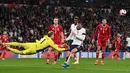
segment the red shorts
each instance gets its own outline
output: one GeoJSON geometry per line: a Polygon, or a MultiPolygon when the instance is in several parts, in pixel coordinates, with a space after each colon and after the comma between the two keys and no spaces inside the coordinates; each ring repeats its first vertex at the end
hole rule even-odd
{"type": "Polygon", "coordinates": [[[120,51],[120,47],[119,46],[115,46],[115,51],[120,51]]]}
{"type": "Polygon", "coordinates": [[[97,46],[106,47],[107,43],[107,40],[105,39],[98,39],[97,42],[97,46]]]}

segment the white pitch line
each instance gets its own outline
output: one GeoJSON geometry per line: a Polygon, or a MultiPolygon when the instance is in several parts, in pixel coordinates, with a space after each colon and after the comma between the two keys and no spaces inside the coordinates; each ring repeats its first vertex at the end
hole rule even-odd
{"type": "MultiPolygon", "coordinates": [[[[87,69],[87,70],[103,70],[103,71],[122,71],[122,72],[130,72],[130,70],[127,69],[110,69],[110,68],[106,68],[106,69],[104,68],[104,69],[99,69],[99,68],[77,68],[77,67],[75,69],[79,69],[79,70],[86,70],[87,69]]],[[[11,67],[46,67],[46,66],[38,66],[38,65],[2,65],[2,67],[10,67],[11,66],[11,67]]],[[[55,68],[60,68],[60,67],[55,67],[55,68]]],[[[68,67],[71,68],[71,67],[68,67]]],[[[49,66],[48,66],[49,67],[49,66]]],[[[62,67],[61,67],[62,68],[62,67]]]]}

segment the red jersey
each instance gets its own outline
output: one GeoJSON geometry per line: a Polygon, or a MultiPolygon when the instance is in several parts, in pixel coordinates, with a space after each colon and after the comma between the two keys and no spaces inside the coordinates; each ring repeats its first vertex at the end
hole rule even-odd
{"type": "Polygon", "coordinates": [[[2,40],[2,36],[0,34],[0,40],[2,40]]]}
{"type": "MultiPolygon", "coordinates": [[[[4,35],[3,35],[1,39],[2,39],[2,43],[7,43],[8,41],[8,36],[4,35]]],[[[2,47],[1,45],[1,50],[5,50],[6,48],[6,46],[4,44],[2,47]]]]}
{"type": "Polygon", "coordinates": [[[3,37],[2,35],[2,41],[3,43],[7,43],[8,41],[8,36],[4,35],[3,37]]]}
{"type": "Polygon", "coordinates": [[[105,26],[103,24],[99,24],[96,28],[96,30],[93,36],[94,39],[97,35],[98,40],[99,39],[108,40],[110,37],[110,27],[107,23],[105,26]]]}
{"type": "Polygon", "coordinates": [[[49,26],[49,31],[53,31],[54,33],[54,37],[53,41],[57,44],[61,44],[62,42],[61,43],[62,38],[61,34],[63,31],[62,26],[60,25],[56,26],[53,24],[49,26]]]}
{"type": "Polygon", "coordinates": [[[120,49],[121,43],[122,41],[120,37],[116,37],[112,42],[112,44],[116,44],[114,45],[116,49],[120,49]]]}

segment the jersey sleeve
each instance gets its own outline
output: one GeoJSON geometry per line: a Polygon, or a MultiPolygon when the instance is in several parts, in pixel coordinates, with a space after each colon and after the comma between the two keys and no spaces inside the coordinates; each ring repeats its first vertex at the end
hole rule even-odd
{"type": "Polygon", "coordinates": [[[57,44],[54,44],[54,43],[51,39],[48,43],[49,45],[58,51],[65,51],[67,49],[63,48],[59,48],[57,44]]]}
{"type": "Polygon", "coordinates": [[[60,32],[63,32],[63,29],[61,25],[60,26],[60,32]]]}
{"type": "Polygon", "coordinates": [[[116,38],[114,38],[113,42],[112,40],[112,44],[113,46],[116,40],[116,38]]]}
{"type": "Polygon", "coordinates": [[[71,39],[72,35],[72,30],[71,32],[67,38],[66,39],[67,41],[71,39]]]}
{"type": "Polygon", "coordinates": [[[99,24],[96,28],[96,29],[93,35],[92,34],[92,39],[94,39],[98,34],[99,24]]]}
{"type": "Polygon", "coordinates": [[[110,32],[110,25],[108,28],[108,34],[107,39],[110,39],[111,30],[110,32]]]}
{"type": "Polygon", "coordinates": [[[52,31],[52,29],[51,24],[48,29],[48,31],[52,31]]]}
{"type": "Polygon", "coordinates": [[[83,30],[82,31],[80,35],[76,35],[76,37],[82,41],[86,39],[85,38],[86,33],[85,29],[83,30]]]}

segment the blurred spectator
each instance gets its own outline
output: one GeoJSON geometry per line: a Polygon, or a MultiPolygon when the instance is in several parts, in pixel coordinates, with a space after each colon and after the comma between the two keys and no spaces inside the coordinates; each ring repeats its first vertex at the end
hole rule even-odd
{"type": "MultiPolygon", "coordinates": [[[[93,33],[97,25],[97,24],[101,22],[101,18],[104,17],[108,18],[108,22],[111,26],[111,31],[112,35],[111,38],[113,38],[116,33],[119,33],[123,35],[125,32],[130,32],[130,18],[127,16],[120,16],[119,14],[119,10],[121,9],[112,9],[96,8],[92,8],[74,7],[56,6],[57,7],[51,6],[49,6],[49,5],[45,7],[36,5],[25,5],[17,7],[9,7],[2,5],[0,5],[0,30],[7,30],[9,35],[9,40],[12,41],[18,41],[22,42],[35,41],[35,39],[39,39],[44,36],[43,35],[47,33],[48,27],[51,24],[54,17],[59,17],[60,23],[63,26],[65,33],[66,36],[69,31],[70,26],[73,22],[73,18],[74,16],[78,16],[80,20],[81,23],[84,24],[84,28],[86,29],[86,33],[87,33],[86,39],[84,43],[84,47],[85,47],[84,51],[86,51],[90,44],[91,36],[93,33]]],[[[57,4],[62,5],[58,2],[61,0],[55,0],[56,3],[52,2],[53,4],[57,4]]],[[[125,36],[121,37],[123,38],[125,36]]]]}

